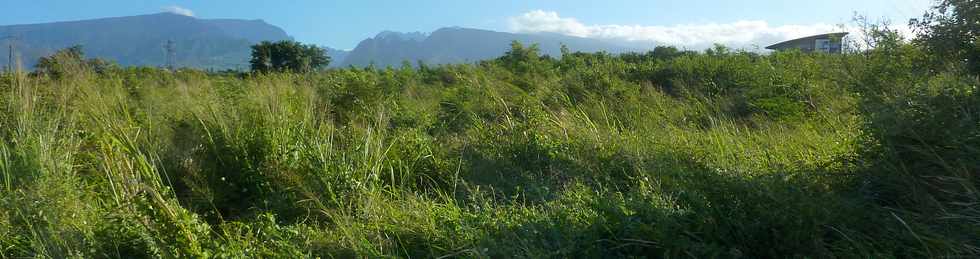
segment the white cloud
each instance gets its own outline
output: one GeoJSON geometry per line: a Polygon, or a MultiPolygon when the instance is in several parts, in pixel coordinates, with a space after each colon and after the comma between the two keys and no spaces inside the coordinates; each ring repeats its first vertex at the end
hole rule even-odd
{"type": "Polygon", "coordinates": [[[717,43],[739,48],[763,47],[786,40],[818,34],[843,31],[854,32],[859,31],[851,27],[843,28],[841,26],[821,23],[805,25],[788,25],[774,26],[765,21],[757,20],[748,20],[729,23],[712,23],[663,26],[627,25],[586,25],[574,18],[561,17],[558,13],[540,10],[535,10],[509,19],[510,29],[515,32],[528,33],[550,32],[580,37],[638,42],[647,42],[696,49],[707,48],[717,43]]]}
{"type": "Polygon", "coordinates": [[[189,9],[182,7],[174,5],[172,6],[168,6],[163,8],[163,11],[171,13],[186,16],[193,17],[195,16],[193,11],[189,9]]]}

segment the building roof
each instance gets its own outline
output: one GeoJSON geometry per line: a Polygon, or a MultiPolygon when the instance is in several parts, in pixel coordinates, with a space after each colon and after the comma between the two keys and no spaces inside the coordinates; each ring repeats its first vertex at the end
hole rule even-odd
{"type": "Polygon", "coordinates": [[[807,37],[790,40],[779,43],[766,47],[766,49],[774,50],[783,49],[789,47],[795,47],[801,42],[811,41],[819,39],[828,39],[826,38],[835,39],[840,39],[844,37],[850,33],[847,32],[841,32],[837,33],[832,33],[816,35],[807,37]]]}

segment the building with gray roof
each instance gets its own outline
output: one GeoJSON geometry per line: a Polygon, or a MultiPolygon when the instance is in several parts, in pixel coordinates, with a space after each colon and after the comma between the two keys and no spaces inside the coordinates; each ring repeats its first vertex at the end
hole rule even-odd
{"type": "Polygon", "coordinates": [[[838,54],[843,52],[843,39],[849,33],[845,32],[841,32],[839,33],[831,33],[812,36],[786,41],[766,47],[766,49],[777,51],[780,51],[794,49],[798,49],[804,52],[809,53],[817,52],[818,53],[829,53],[838,54]]]}

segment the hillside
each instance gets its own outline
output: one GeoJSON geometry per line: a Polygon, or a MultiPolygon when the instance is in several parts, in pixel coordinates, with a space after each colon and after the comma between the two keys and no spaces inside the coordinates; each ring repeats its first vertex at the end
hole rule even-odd
{"type": "Polygon", "coordinates": [[[331,58],[330,67],[340,67],[344,62],[347,56],[349,55],[350,51],[332,48],[331,47],[321,46],[325,50],[327,55],[331,58]]]}
{"type": "MultiPolygon", "coordinates": [[[[178,66],[220,69],[242,69],[247,68],[251,45],[266,40],[272,41],[292,39],[284,30],[261,20],[219,19],[202,19],[169,13],[147,15],[37,24],[0,26],[0,44],[5,45],[14,41],[19,57],[25,68],[32,68],[38,58],[51,54],[56,50],[78,44],[83,46],[87,56],[113,60],[124,66],[163,66],[166,61],[164,47],[168,40],[174,41],[177,48],[178,66]],[[1,39],[8,36],[17,37],[16,41],[9,39],[1,39]]],[[[624,43],[614,43],[549,33],[533,34],[520,34],[454,27],[438,29],[431,33],[404,33],[385,31],[372,38],[364,39],[354,50],[348,51],[324,47],[332,58],[331,67],[363,67],[372,64],[379,66],[399,66],[405,61],[415,64],[420,61],[430,64],[449,64],[468,63],[497,57],[504,53],[512,41],[518,41],[528,45],[535,43],[540,45],[542,52],[551,56],[559,56],[562,44],[567,45],[571,51],[595,52],[602,51],[614,53],[645,49],[624,43]]],[[[7,64],[7,55],[1,55],[0,64],[7,64]]]]}
{"type": "Polygon", "coordinates": [[[611,43],[598,40],[546,33],[538,34],[518,34],[466,28],[452,27],[439,29],[427,35],[419,33],[408,34],[391,32],[382,32],[375,37],[364,40],[353,50],[349,53],[342,66],[354,66],[361,67],[373,64],[378,67],[399,66],[405,61],[415,64],[418,60],[428,64],[450,64],[467,63],[494,58],[500,56],[509,48],[509,44],[513,41],[518,41],[528,45],[535,43],[539,44],[543,53],[552,56],[560,56],[560,49],[562,44],[567,45],[571,51],[593,52],[604,51],[614,53],[619,53],[641,49],[628,47],[621,44],[611,43]]]}
{"type": "MultiPolygon", "coordinates": [[[[250,51],[250,45],[263,40],[281,40],[292,39],[282,29],[259,20],[244,20],[226,19],[208,20],[168,13],[158,14],[39,24],[0,26],[0,37],[13,36],[18,38],[16,43],[21,60],[27,68],[33,67],[34,63],[40,57],[48,55],[59,49],[78,44],[83,46],[87,56],[103,58],[116,61],[123,66],[160,66],[166,63],[164,47],[168,40],[174,41],[177,49],[177,59],[180,66],[223,69],[246,66],[250,51]]],[[[6,64],[8,55],[1,55],[0,62],[6,64]]],[[[0,44],[7,45],[10,40],[0,40],[0,44]]]]}

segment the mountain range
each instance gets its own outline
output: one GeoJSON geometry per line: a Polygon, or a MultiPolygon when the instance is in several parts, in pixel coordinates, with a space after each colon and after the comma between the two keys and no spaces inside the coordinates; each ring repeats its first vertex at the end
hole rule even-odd
{"type": "MultiPolygon", "coordinates": [[[[113,60],[124,66],[164,66],[167,59],[167,41],[173,41],[178,66],[217,69],[245,69],[248,65],[250,46],[262,41],[292,40],[285,30],[260,20],[224,19],[203,19],[170,13],[37,24],[0,26],[0,45],[14,44],[17,57],[27,69],[32,67],[38,58],[51,54],[60,49],[81,44],[87,56],[113,60]]],[[[334,67],[399,66],[404,62],[434,64],[466,63],[498,57],[508,50],[513,40],[528,44],[537,43],[545,55],[560,56],[560,46],[565,45],[572,51],[594,52],[601,51],[616,53],[649,49],[643,46],[631,46],[627,43],[613,42],[548,33],[532,34],[521,34],[455,27],[448,27],[429,33],[405,33],[386,31],[365,40],[349,51],[325,47],[334,67]]],[[[0,64],[7,64],[7,55],[0,55],[0,64]]]]}
{"type": "Polygon", "coordinates": [[[643,50],[645,48],[587,38],[575,37],[552,33],[522,34],[456,27],[438,29],[430,34],[384,32],[363,41],[345,57],[342,66],[360,67],[373,65],[380,67],[399,66],[405,61],[412,63],[420,61],[429,64],[469,63],[499,57],[509,49],[511,41],[518,41],[525,45],[538,44],[542,53],[555,57],[560,56],[561,45],[565,45],[572,51],[593,52],[604,51],[614,53],[643,50]]]}
{"type": "MultiPolygon", "coordinates": [[[[147,15],[52,23],[21,25],[0,26],[0,44],[7,45],[13,42],[20,60],[26,68],[32,67],[39,57],[49,55],[60,49],[75,45],[82,45],[87,56],[113,60],[124,66],[160,66],[166,64],[167,54],[165,47],[168,41],[172,41],[179,66],[222,69],[241,68],[249,60],[251,44],[265,40],[274,41],[292,39],[284,30],[260,20],[214,19],[214,20],[202,19],[169,13],[147,15]]],[[[0,59],[5,65],[9,55],[1,55],[0,59]]]]}

